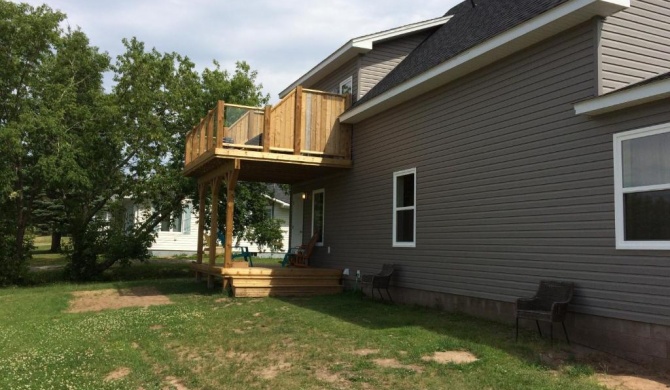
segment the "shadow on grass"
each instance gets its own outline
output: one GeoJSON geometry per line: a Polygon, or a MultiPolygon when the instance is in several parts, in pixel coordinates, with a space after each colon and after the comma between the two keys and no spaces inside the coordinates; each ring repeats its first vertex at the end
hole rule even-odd
{"type": "Polygon", "coordinates": [[[604,373],[616,379],[623,376],[632,376],[670,386],[670,377],[655,370],[632,363],[605,353],[578,346],[555,341],[552,347],[549,340],[540,338],[534,331],[520,330],[519,341],[515,343],[514,326],[474,317],[466,314],[442,311],[426,307],[395,305],[364,298],[358,293],[346,292],[339,296],[324,296],[305,298],[278,298],[286,303],[334,317],[352,324],[370,329],[385,329],[411,327],[420,327],[443,337],[435,346],[435,351],[468,350],[482,346],[492,348],[503,352],[527,363],[549,370],[559,370],[571,375],[590,375],[594,373],[604,373]]]}

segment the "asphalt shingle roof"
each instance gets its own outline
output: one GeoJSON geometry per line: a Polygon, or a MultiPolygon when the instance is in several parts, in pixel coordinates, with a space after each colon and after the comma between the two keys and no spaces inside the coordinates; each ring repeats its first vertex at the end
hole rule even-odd
{"type": "Polygon", "coordinates": [[[445,15],[454,15],[451,19],[425,40],[393,70],[354,105],[359,105],[438,65],[479,44],[503,32],[568,1],[569,0],[476,0],[474,8],[470,0],[467,0],[451,8],[445,15]]]}

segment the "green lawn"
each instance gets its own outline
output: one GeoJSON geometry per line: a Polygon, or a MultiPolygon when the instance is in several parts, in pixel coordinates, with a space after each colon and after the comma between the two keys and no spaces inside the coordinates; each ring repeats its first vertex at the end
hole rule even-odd
{"type": "Polygon", "coordinates": [[[598,389],[590,368],[569,362],[551,369],[540,363],[540,355],[553,350],[547,342],[536,338],[532,332],[523,334],[519,343],[515,343],[511,326],[423,308],[387,305],[349,294],[323,297],[280,299],[229,298],[218,289],[210,291],[190,278],[91,284],[57,284],[41,287],[0,289],[0,389],[9,389],[249,389],[598,389]],[[129,288],[134,286],[153,286],[172,300],[170,305],[105,310],[98,312],[66,313],[73,293],[79,291],[129,288]],[[466,365],[442,364],[421,360],[436,351],[470,351],[480,360],[466,365]]]}
{"type": "MultiPolygon", "coordinates": [[[[51,236],[39,236],[34,239],[33,245],[36,247],[31,253],[33,257],[28,261],[29,266],[64,266],[67,262],[62,253],[51,253],[49,252],[51,244],[51,236]]],[[[69,242],[69,238],[65,237],[62,241],[63,246],[69,242]]]]}

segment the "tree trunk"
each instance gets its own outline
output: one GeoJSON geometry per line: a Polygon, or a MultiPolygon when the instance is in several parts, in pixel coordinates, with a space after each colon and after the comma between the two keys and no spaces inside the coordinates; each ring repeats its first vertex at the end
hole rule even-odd
{"type": "Polygon", "coordinates": [[[57,230],[53,230],[51,236],[51,245],[50,252],[53,253],[60,253],[62,250],[61,246],[62,232],[57,230]]]}

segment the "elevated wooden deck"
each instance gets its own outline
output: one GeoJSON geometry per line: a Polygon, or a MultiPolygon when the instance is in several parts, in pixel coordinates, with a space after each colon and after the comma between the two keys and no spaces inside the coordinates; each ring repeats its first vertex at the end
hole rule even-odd
{"type": "Polygon", "coordinates": [[[197,178],[199,198],[197,263],[192,266],[197,275],[207,275],[210,286],[215,277],[223,278],[224,288],[230,283],[236,296],[298,295],[336,293],[341,291],[341,270],[304,269],[240,268],[232,260],[235,191],[238,180],[274,183],[296,183],[351,168],[351,126],[339,123],[339,117],[350,104],[350,96],[305,89],[299,86],[273,107],[250,107],[220,102],[186,135],[184,175],[197,178]],[[221,226],[230,227],[225,229],[224,266],[216,266],[217,231],[221,226]],[[203,265],[206,209],[208,203],[210,219],[208,239],[208,265],[203,265]],[[223,188],[226,192],[226,207],[225,224],[219,224],[220,192],[223,188]],[[211,192],[211,201],[207,202],[207,192],[211,192]]]}
{"type": "Polygon", "coordinates": [[[218,169],[231,160],[240,160],[239,180],[281,183],[293,183],[351,167],[351,126],[339,123],[338,118],[350,104],[350,96],[341,95],[297,87],[276,105],[263,108],[237,105],[220,102],[186,135],[184,175],[199,178],[218,169]]]}
{"type": "Polygon", "coordinates": [[[234,296],[239,297],[295,296],[302,296],[336,294],[342,292],[342,269],[307,268],[253,267],[238,268],[236,267],[226,268],[220,265],[211,266],[207,264],[192,263],[191,269],[210,278],[222,278],[224,289],[231,285],[234,296]]]}

